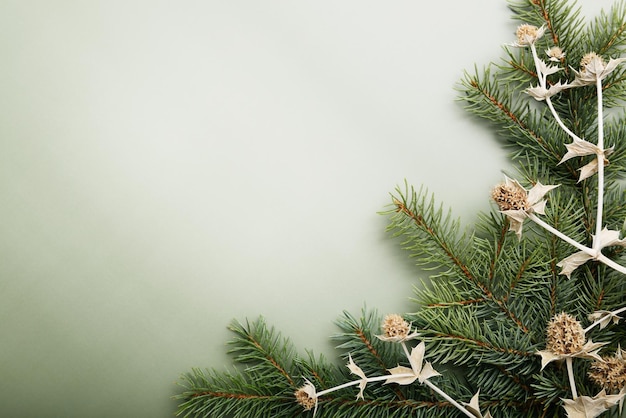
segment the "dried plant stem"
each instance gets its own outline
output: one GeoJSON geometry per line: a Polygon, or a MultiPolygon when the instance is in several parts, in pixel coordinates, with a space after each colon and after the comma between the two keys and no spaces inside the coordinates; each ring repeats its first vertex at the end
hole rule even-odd
{"type": "MultiPolygon", "coordinates": [[[[464,407],[452,398],[446,393],[434,384],[428,380],[423,381],[427,386],[445,399],[451,404],[462,412],[467,416],[472,418],[476,418],[476,415],[471,412],[464,407]]],[[[409,359],[410,355],[407,347],[404,341],[401,344],[407,359],[409,359]]]]}
{"type": "Polygon", "coordinates": [[[424,383],[430,388],[444,398],[467,416],[472,418],[476,418],[476,416],[461,405],[453,399],[442,390],[428,380],[427,379],[424,383]]]}
{"type": "MultiPolygon", "coordinates": [[[[358,385],[364,380],[369,383],[374,382],[384,381],[389,379],[392,375],[383,375],[364,379],[360,379],[348,382],[325,390],[321,391],[316,394],[319,397],[335,391],[343,389],[352,386],[358,385]]],[[[412,377],[415,375],[407,373],[408,374],[399,374],[393,375],[394,378],[412,377]]]]}
{"type": "MultiPolygon", "coordinates": [[[[594,322],[586,328],[584,330],[585,335],[587,333],[596,326],[600,325],[603,321],[603,319],[600,319],[594,322]]],[[[626,307],[623,307],[621,308],[611,312],[612,315],[617,315],[621,313],[626,311],[626,307]]]]}
{"type": "Polygon", "coordinates": [[[578,397],[577,392],[576,386],[574,378],[573,365],[573,360],[571,357],[567,357],[565,361],[566,361],[566,364],[568,375],[570,385],[572,394],[572,399],[576,399],[578,397]]]}
{"type": "MultiPolygon", "coordinates": [[[[598,130],[597,145],[600,153],[597,155],[598,167],[597,177],[598,179],[598,192],[596,219],[596,224],[595,228],[596,232],[596,237],[600,237],[602,229],[603,219],[604,184],[604,142],[603,119],[603,106],[602,83],[599,77],[596,82],[597,98],[598,130]]],[[[594,250],[599,252],[601,243],[599,238],[594,240],[594,250]]]]}
{"type": "Polygon", "coordinates": [[[619,272],[626,274],[626,267],[619,264],[607,257],[598,250],[595,250],[577,242],[570,237],[564,234],[542,220],[535,214],[531,213],[527,216],[538,225],[580,250],[590,255],[594,259],[619,272]]]}
{"type": "MultiPolygon", "coordinates": [[[[550,97],[548,96],[545,100],[555,120],[562,130],[569,135],[573,139],[580,140],[582,139],[572,132],[563,122],[556,111],[553,105],[550,97]]],[[[537,53],[535,45],[531,44],[530,46],[536,70],[538,77],[539,85],[547,90],[547,76],[541,72],[540,60],[537,53]]]]}
{"type": "Polygon", "coordinates": [[[559,125],[572,139],[576,139],[580,140],[582,139],[575,134],[574,134],[570,129],[566,127],[558,115],[558,114],[555,109],[550,98],[551,97],[547,97],[546,102],[552,114],[556,121],[559,125]]]}
{"type": "Polygon", "coordinates": [[[598,253],[598,255],[594,258],[598,261],[601,262],[607,266],[612,268],[615,270],[624,274],[626,274],[626,267],[621,265],[607,257],[603,254],[602,253],[598,253]]]}
{"type": "Polygon", "coordinates": [[[594,257],[598,256],[596,251],[576,241],[550,225],[545,222],[540,218],[533,213],[528,214],[528,216],[533,222],[560,238],[564,241],[570,244],[580,250],[594,257]]]}

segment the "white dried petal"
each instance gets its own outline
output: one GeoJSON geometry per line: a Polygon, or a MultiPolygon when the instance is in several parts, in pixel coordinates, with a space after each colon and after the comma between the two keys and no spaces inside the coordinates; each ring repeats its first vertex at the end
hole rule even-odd
{"type": "Polygon", "coordinates": [[[421,373],[422,365],[425,353],[425,342],[421,342],[411,350],[411,353],[408,359],[415,374],[418,375],[421,373]]]}
{"type": "Polygon", "coordinates": [[[598,159],[594,159],[579,169],[580,173],[578,181],[577,180],[578,183],[592,176],[598,172],[598,159]]]}
{"type": "Polygon", "coordinates": [[[440,373],[435,370],[430,362],[425,362],[421,371],[418,380],[419,378],[420,383],[424,383],[424,382],[432,377],[438,376],[442,375],[440,373]]]}
{"type": "MultiPolygon", "coordinates": [[[[534,208],[540,203],[544,201],[540,200],[550,191],[559,186],[557,185],[544,185],[538,182],[528,191],[528,201],[531,206],[536,213],[538,211],[534,208]]],[[[543,213],[544,212],[538,212],[543,213]]]]}
{"type": "Polygon", "coordinates": [[[479,403],[479,398],[480,390],[478,390],[476,394],[472,397],[469,403],[463,402],[462,402],[466,409],[477,418],[491,418],[491,415],[488,411],[486,415],[485,414],[484,416],[480,410],[479,403]]]}

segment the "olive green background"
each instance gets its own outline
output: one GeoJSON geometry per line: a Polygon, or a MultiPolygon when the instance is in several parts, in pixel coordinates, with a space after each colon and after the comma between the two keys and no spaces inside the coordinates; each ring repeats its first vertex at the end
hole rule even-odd
{"type": "MultiPolygon", "coordinates": [[[[397,1],[107,0],[0,0],[0,348],[0,417],[169,417],[174,413],[177,376],[193,367],[230,367],[225,344],[230,337],[226,327],[231,320],[262,315],[299,346],[334,356],[328,336],[336,332],[332,323],[346,309],[356,314],[365,304],[382,312],[402,312],[414,309],[409,299],[418,274],[397,244],[385,232],[386,219],[378,214],[390,202],[389,193],[404,182],[426,186],[468,226],[489,206],[488,193],[508,164],[491,131],[467,115],[456,101],[454,86],[466,70],[499,58],[504,44],[512,41],[515,27],[504,0],[397,1]]],[[[592,16],[611,1],[585,0],[584,13],[592,16]]]]}

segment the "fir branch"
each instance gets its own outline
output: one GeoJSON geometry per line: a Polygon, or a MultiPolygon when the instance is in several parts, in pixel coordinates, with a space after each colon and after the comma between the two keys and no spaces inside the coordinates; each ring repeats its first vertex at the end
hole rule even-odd
{"type": "MultiPolygon", "coordinates": [[[[556,0],[509,0],[509,8],[514,12],[514,18],[522,23],[532,24],[539,27],[545,25],[549,34],[549,40],[552,45],[559,47],[566,51],[571,51],[576,48],[580,44],[579,40],[584,26],[580,8],[574,0],[569,2],[556,0]]],[[[565,73],[568,75],[569,69],[565,67],[565,73]]]]}
{"type": "Polygon", "coordinates": [[[404,193],[397,188],[397,197],[392,195],[394,210],[385,213],[391,214],[390,223],[387,229],[394,232],[393,236],[405,236],[403,244],[407,250],[411,251],[411,256],[416,259],[418,265],[426,266],[430,264],[445,267],[462,275],[472,282],[477,282],[468,266],[460,255],[464,238],[458,235],[459,220],[452,220],[450,212],[444,215],[442,206],[437,207],[432,196],[428,198],[428,193],[424,189],[417,192],[412,187],[410,193],[406,184],[404,193]]]}
{"type": "MultiPolygon", "coordinates": [[[[481,76],[476,69],[474,76],[466,73],[459,89],[464,96],[465,108],[470,112],[495,124],[502,132],[508,134],[504,137],[509,140],[509,144],[525,151],[539,152],[545,156],[555,165],[561,160],[561,152],[539,132],[540,127],[546,125],[541,121],[530,118],[528,105],[523,103],[513,104],[510,93],[502,92],[498,81],[492,75],[488,67],[481,76]]],[[[571,170],[572,177],[578,176],[575,171],[571,170]]]]}
{"type": "Polygon", "coordinates": [[[611,56],[615,54],[621,54],[626,44],[626,4],[623,0],[612,5],[609,12],[601,10],[600,15],[593,20],[589,26],[588,33],[586,37],[589,41],[588,50],[597,52],[598,54],[611,56]]]}
{"type": "Polygon", "coordinates": [[[402,357],[399,348],[389,344],[385,344],[376,338],[374,332],[379,329],[382,319],[375,310],[369,311],[364,307],[361,312],[360,319],[356,318],[345,310],[342,317],[336,323],[342,332],[333,336],[332,339],[338,343],[337,348],[350,353],[355,359],[359,359],[359,363],[367,372],[376,373],[383,373],[389,368],[393,367],[402,357]]]}
{"type": "Polygon", "coordinates": [[[247,320],[245,325],[236,321],[228,328],[238,336],[229,343],[232,347],[229,353],[234,354],[237,362],[244,364],[250,364],[247,371],[257,373],[261,376],[269,376],[277,384],[287,385],[291,388],[295,386],[294,379],[288,371],[291,367],[291,362],[294,356],[294,349],[288,340],[278,336],[273,328],[268,328],[263,318],[259,318],[256,322],[251,323],[247,320]]]}
{"type": "MultiPolygon", "coordinates": [[[[475,300],[482,297],[492,302],[518,327],[525,332],[529,332],[529,328],[521,322],[517,316],[508,308],[504,300],[496,296],[488,284],[477,278],[485,276],[473,272],[474,263],[467,264],[460,255],[459,243],[465,244],[461,237],[454,246],[446,237],[457,231],[458,223],[452,223],[450,214],[443,218],[441,208],[435,210],[435,204],[432,198],[427,200],[425,190],[418,193],[411,189],[409,200],[402,194],[392,199],[396,209],[396,214],[392,216],[389,230],[400,230],[395,235],[403,234],[407,237],[403,244],[413,252],[413,257],[421,257],[417,264],[431,263],[436,260],[442,265],[449,265],[449,270],[441,274],[448,279],[452,276],[462,277],[474,286],[481,293],[469,299],[475,300]],[[440,231],[445,230],[445,234],[440,231]]],[[[470,253],[466,251],[466,256],[471,259],[475,258],[476,253],[470,253]]],[[[466,249],[474,245],[463,245],[466,249]]],[[[427,300],[423,301],[428,304],[427,300]]]]}
{"type": "Polygon", "coordinates": [[[174,398],[182,401],[176,416],[191,417],[221,417],[225,416],[268,417],[291,417],[298,408],[289,393],[277,392],[272,388],[266,388],[258,381],[252,380],[240,372],[228,373],[219,373],[207,370],[195,369],[182,377],[184,392],[174,398]]]}
{"type": "Polygon", "coordinates": [[[459,418],[458,410],[448,402],[434,399],[424,400],[408,399],[404,400],[380,399],[349,400],[345,399],[336,398],[325,400],[323,409],[318,412],[318,417],[336,418],[340,416],[342,418],[382,417],[397,418],[403,418],[408,416],[418,418],[459,418]]]}

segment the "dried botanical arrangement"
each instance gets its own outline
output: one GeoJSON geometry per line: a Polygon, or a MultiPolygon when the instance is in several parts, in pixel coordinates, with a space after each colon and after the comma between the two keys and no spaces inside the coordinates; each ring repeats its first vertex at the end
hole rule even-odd
{"type": "Polygon", "coordinates": [[[460,97],[469,112],[492,123],[502,144],[510,150],[514,175],[508,175],[492,190],[493,211],[483,215],[471,231],[461,232],[460,224],[425,191],[407,187],[396,190],[389,212],[389,229],[416,262],[430,271],[429,283],[416,289],[416,312],[381,316],[365,309],[358,318],[346,312],[338,321],[337,348],[348,367],[314,356],[299,357],[291,343],[262,320],[231,324],[236,338],[229,344],[237,366],[230,373],[198,369],[184,375],[178,415],[204,417],[560,417],[581,418],[621,416],[626,390],[626,355],[620,348],[626,336],[623,314],[626,310],[626,261],[625,252],[626,206],[621,182],[626,172],[626,119],[622,108],[626,94],[626,68],[620,56],[626,46],[626,5],[620,2],[587,24],[574,2],[563,0],[514,0],[508,4],[520,23],[514,41],[506,45],[506,60],[466,75],[459,85],[460,97]]]}

